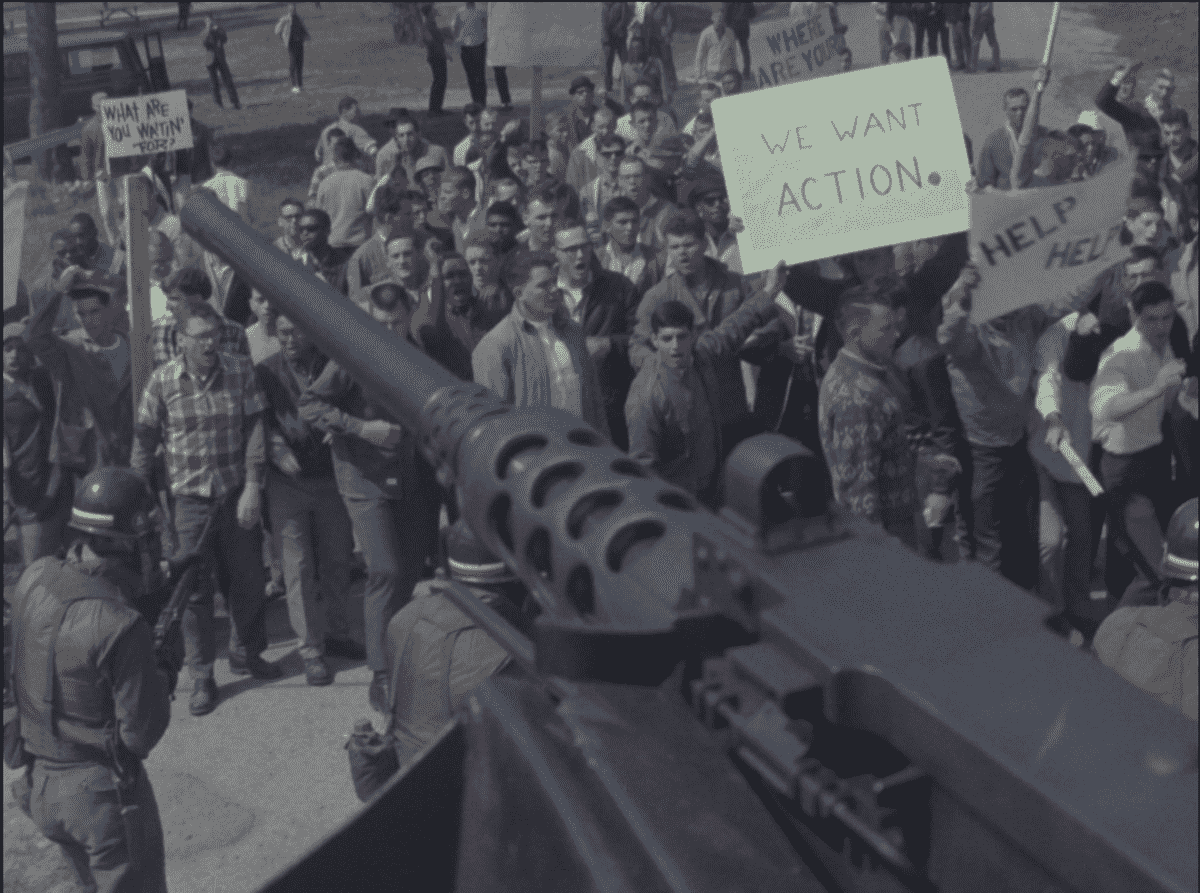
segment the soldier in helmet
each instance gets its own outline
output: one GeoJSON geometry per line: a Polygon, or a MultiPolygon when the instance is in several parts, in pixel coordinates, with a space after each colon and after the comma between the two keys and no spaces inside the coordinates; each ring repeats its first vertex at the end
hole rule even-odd
{"type": "Polygon", "coordinates": [[[434,579],[417,583],[412,600],[390,620],[387,630],[387,647],[391,669],[391,699],[392,729],[401,766],[436,735],[475,687],[490,676],[504,669],[510,662],[509,654],[444,595],[446,569],[453,580],[467,585],[474,594],[512,624],[520,627],[526,590],[509,569],[480,543],[464,520],[459,520],[445,533],[446,568],[439,568],[434,579]]]}
{"type": "Polygon", "coordinates": [[[81,534],[62,557],[48,556],[33,563],[24,571],[13,596],[14,633],[12,673],[22,740],[13,750],[12,768],[25,765],[25,774],[13,788],[23,807],[42,833],[61,847],[84,889],[97,891],[166,891],[164,840],[154,793],[142,763],[166,731],[170,717],[170,698],[182,661],[182,649],[173,643],[156,655],[152,631],[137,607],[158,569],[157,536],[151,513],[157,503],[142,479],[128,468],[106,467],[91,472],[81,482],[69,525],[81,534]]]}
{"type": "Polygon", "coordinates": [[[1197,720],[1197,601],[1197,536],[1198,532],[1197,499],[1193,498],[1177,509],[1168,526],[1161,571],[1164,579],[1159,606],[1119,608],[1104,621],[1095,635],[1093,647],[1100,660],[1129,681],[1181,711],[1193,720],[1197,720]]]}

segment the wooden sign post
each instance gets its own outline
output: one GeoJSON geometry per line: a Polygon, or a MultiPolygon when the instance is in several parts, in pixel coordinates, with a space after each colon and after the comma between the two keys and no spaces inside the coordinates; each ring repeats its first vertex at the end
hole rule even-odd
{"type": "Polygon", "coordinates": [[[134,174],[122,177],[123,199],[126,210],[124,239],[126,247],[127,288],[129,297],[132,392],[135,419],[139,402],[152,370],[152,324],[149,295],[149,271],[148,250],[150,213],[154,199],[152,186],[142,174],[134,174]]]}

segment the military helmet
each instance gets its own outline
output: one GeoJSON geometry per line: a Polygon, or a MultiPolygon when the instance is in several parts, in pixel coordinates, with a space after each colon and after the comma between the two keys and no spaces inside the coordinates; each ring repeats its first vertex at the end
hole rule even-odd
{"type": "Polygon", "coordinates": [[[453,579],[465,583],[488,586],[512,582],[517,579],[508,568],[481,543],[464,520],[460,519],[448,531],[446,549],[450,574],[453,579]]]}
{"type": "Polygon", "coordinates": [[[79,531],[109,538],[131,540],[143,537],[151,533],[153,529],[151,514],[156,506],[155,500],[147,485],[138,474],[127,468],[115,467],[102,467],[88,474],[78,487],[71,514],[70,526],[79,531]]]}
{"type": "Polygon", "coordinates": [[[1196,583],[1198,579],[1198,548],[1197,544],[1198,528],[1198,519],[1197,498],[1192,498],[1179,507],[1173,515],[1167,527],[1162,568],[1163,574],[1168,580],[1196,583]]]}

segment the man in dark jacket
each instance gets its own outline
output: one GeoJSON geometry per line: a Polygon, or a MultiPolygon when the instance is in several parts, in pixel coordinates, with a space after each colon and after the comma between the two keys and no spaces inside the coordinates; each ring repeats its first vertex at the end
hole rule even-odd
{"type": "Polygon", "coordinates": [[[439,258],[440,269],[433,272],[429,302],[423,302],[414,314],[411,325],[414,338],[424,351],[464,381],[474,381],[470,357],[480,341],[511,309],[497,291],[492,291],[490,299],[475,289],[467,260],[456,252],[439,258]]]}
{"type": "Polygon", "coordinates": [[[214,100],[219,107],[223,107],[219,82],[223,80],[226,91],[235,110],[240,110],[240,104],[225,54],[225,45],[228,39],[225,31],[210,15],[205,17],[205,26],[201,36],[203,45],[207,53],[206,65],[212,85],[214,100]]]}
{"type": "Polygon", "coordinates": [[[582,327],[587,340],[588,351],[596,367],[613,443],[623,450],[628,448],[624,409],[625,399],[633,376],[628,356],[629,340],[637,321],[638,293],[633,283],[619,273],[603,270],[596,261],[585,228],[576,221],[559,225],[554,238],[555,253],[558,260],[558,287],[563,291],[566,309],[582,327]]]}
{"type": "Polygon", "coordinates": [[[324,659],[327,653],[357,659],[365,658],[365,651],[350,638],[345,598],[350,585],[353,539],[350,520],[336,486],[330,449],[321,434],[299,418],[300,395],[319,377],[328,361],[286,316],[277,316],[273,326],[281,347],[255,368],[268,404],[268,435],[267,500],[272,529],[279,537],[290,624],[301,642],[300,649],[308,685],[329,685],[334,679],[324,659]]]}
{"type": "MultiPolygon", "coordinates": [[[[330,360],[320,375],[299,398],[299,417],[307,424],[332,435],[333,470],[338,489],[348,511],[356,539],[366,561],[368,578],[364,598],[364,614],[367,660],[374,675],[369,692],[370,705],[383,715],[388,713],[388,666],[385,646],[386,628],[393,615],[406,603],[433,553],[436,536],[438,503],[432,473],[418,453],[418,437],[401,426],[385,408],[372,401],[345,370],[330,360]]],[[[409,338],[413,299],[400,285],[382,282],[371,288],[369,306],[372,316],[400,337],[409,338]]]]}
{"type": "Polygon", "coordinates": [[[142,568],[158,566],[150,545],[156,537],[150,517],[155,500],[143,481],[131,470],[106,468],[89,474],[72,511],[71,525],[82,534],[64,557],[45,557],[25,569],[14,594],[13,679],[23,750],[9,767],[26,769],[14,787],[24,791],[17,801],[47,839],[58,844],[83,890],[166,892],[164,841],[155,796],[142,763],[165,734],[170,718],[170,700],[182,659],[175,642],[156,654],[151,630],[136,606],[145,594],[142,568]]]}
{"type": "Polygon", "coordinates": [[[1097,108],[1121,125],[1131,150],[1139,157],[1139,169],[1153,168],[1153,172],[1146,171],[1147,179],[1152,183],[1156,178],[1158,161],[1163,153],[1158,122],[1145,106],[1131,102],[1136,88],[1136,73],[1143,65],[1139,62],[1129,66],[1119,65],[1110,81],[1103,85],[1095,98],[1097,108]]]}

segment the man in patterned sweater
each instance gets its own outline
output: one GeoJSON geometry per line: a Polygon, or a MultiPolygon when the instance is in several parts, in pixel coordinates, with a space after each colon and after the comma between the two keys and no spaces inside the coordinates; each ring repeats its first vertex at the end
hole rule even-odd
{"type": "Polygon", "coordinates": [[[905,430],[903,386],[891,363],[900,330],[901,316],[889,301],[886,286],[878,282],[849,288],[840,298],[836,322],[845,343],[828,370],[820,388],[818,410],[820,439],[831,474],[835,499],[845,510],[878,524],[910,546],[916,548],[916,514],[919,509],[915,477],[916,455],[908,441],[905,430]]]}

